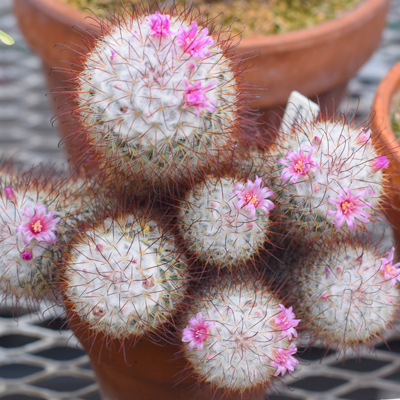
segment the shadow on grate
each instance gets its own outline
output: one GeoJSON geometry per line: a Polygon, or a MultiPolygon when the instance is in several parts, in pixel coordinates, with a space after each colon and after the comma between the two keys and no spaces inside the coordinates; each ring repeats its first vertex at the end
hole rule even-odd
{"type": "Polygon", "coordinates": [[[50,359],[60,361],[69,361],[86,355],[85,351],[81,349],[68,347],[64,346],[56,346],[37,352],[31,354],[33,355],[50,359]]]}
{"type": "Polygon", "coordinates": [[[307,348],[299,347],[297,352],[299,356],[302,359],[312,361],[319,360],[332,354],[335,354],[335,351],[327,349],[328,348],[321,348],[313,347],[307,348]]]}
{"type": "Polygon", "coordinates": [[[13,394],[7,395],[3,397],[0,397],[0,400],[46,400],[45,398],[41,397],[23,394],[19,394],[19,393],[17,394],[13,394]]]}
{"type": "Polygon", "coordinates": [[[390,362],[386,362],[381,360],[368,358],[362,358],[358,359],[346,359],[345,361],[330,365],[335,368],[343,369],[360,372],[369,372],[374,371],[386,365],[390,364],[390,362]]]}
{"type": "Polygon", "coordinates": [[[66,320],[62,318],[54,318],[50,320],[45,320],[35,324],[35,325],[57,331],[69,330],[68,325],[66,320]]]}
{"type": "Polygon", "coordinates": [[[339,386],[347,382],[347,380],[338,378],[334,378],[321,375],[320,376],[316,375],[317,376],[311,376],[294,382],[289,385],[293,388],[305,389],[310,391],[317,392],[327,391],[339,386]]]}
{"type": "Polygon", "coordinates": [[[395,372],[387,376],[383,377],[383,379],[391,380],[396,382],[400,382],[400,369],[397,369],[395,372]]]}
{"type": "Polygon", "coordinates": [[[102,400],[102,399],[99,392],[95,392],[84,396],[80,396],[81,399],[84,400],[102,400]]]}
{"type": "Polygon", "coordinates": [[[59,376],[55,376],[50,378],[42,379],[34,383],[30,383],[34,386],[58,392],[73,392],[84,388],[96,382],[92,379],[84,378],[79,378],[74,376],[62,375],[59,376]]]}
{"type": "Polygon", "coordinates": [[[384,343],[378,346],[376,346],[375,350],[384,350],[384,351],[400,353],[400,340],[392,340],[394,341],[390,341],[386,344],[384,343]]]}
{"type": "Polygon", "coordinates": [[[92,370],[92,368],[90,362],[86,362],[88,363],[85,363],[79,366],[79,368],[86,370],[92,370]]]}
{"type": "Polygon", "coordinates": [[[286,395],[271,395],[266,397],[266,400],[301,400],[305,399],[303,397],[299,398],[300,397],[294,397],[286,395]]]}
{"type": "Polygon", "coordinates": [[[32,311],[25,308],[21,307],[17,309],[5,308],[0,307],[0,316],[1,318],[5,318],[16,319],[25,315],[27,315],[31,313],[32,311]]]}
{"type": "Polygon", "coordinates": [[[44,368],[37,366],[19,363],[15,363],[13,364],[7,364],[0,366],[0,377],[6,379],[15,379],[22,378],[26,376],[31,375],[44,370],[44,368]]]}
{"type": "Polygon", "coordinates": [[[0,347],[8,348],[12,348],[21,347],[26,345],[37,341],[41,339],[40,338],[35,336],[31,336],[19,334],[8,334],[10,335],[5,335],[0,337],[0,347]]]}
{"type": "Polygon", "coordinates": [[[355,390],[343,395],[339,397],[340,399],[357,400],[369,400],[384,399],[388,399],[392,398],[393,399],[398,398],[399,394],[394,392],[383,389],[373,387],[364,388],[355,390]]]}

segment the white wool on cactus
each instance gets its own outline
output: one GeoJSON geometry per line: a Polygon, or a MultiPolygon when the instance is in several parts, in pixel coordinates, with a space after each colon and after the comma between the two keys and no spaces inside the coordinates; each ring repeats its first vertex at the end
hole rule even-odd
{"type": "Polygon", "coordinates": [[[112,153],[117,155],[111,162],[118,162],[119,167],[136,174],[140,171],[148,180],[156,166],[169,173],[175,168],[183,164],[197,161],[226,142],[227,132],[235,122],[237,91],[232,61],[225,57],[224,51],[208,34],[208,29],[203,27],[183,16],[173,16],[158,13],[127,18],[117,26],[110,27],[86,57],[82,71],[78,76],[75,90],[79,106],[76,110],[91,139],[104,154],[112,153]],[[173,163],[177,166],[171,169],[169,163],[173,163]],[[133,166],[132,159],[139,159],[133,166]]]}
{"type": "Polygon", "coordinates": [[[194,371],[199,378],[219,388],[242,391],[271,383],[275,376],[293,371],[298,362],[293,356],[297,352],[297,348],[291,341],[297,334],[295,328],[301,320],[296,320],[291,308],[286,309],[274,294],[259,284],[251,283],[240,283],[229,280],[208,290],[204,290],[204,294],[196,301],[192,312],[187,319],[189,323],[183,332],[184,353],[194,371]]]}
{"type": "Polygon", "coordinates": [[[0,195],[0,261],[2,266],[0,284],[0,290],[3,294],[12,296],[16,299],[23,297],[27,299],[31,297],[36,300],[46,295],[46,277],[54,267],[55,258],[54,253],[54,244],[57,240],[56,233],[60,232],[58,225],[60,218],[55,216],[54,210],[48,212],[46,198],[48,194],[44,189],[42,192],[21,190],[6,185],[0,195]]]}
{"type": "Polygon", "coordinates": [[[274,195],[272,191],[265,187],[261,179],[257,177],[254,183],[250,180],[246,183],[233,178],[224,178],[220,179],[210,176],[203,182],[195,186],[178,205],[179,227],[188,248],[203,261],[220,267],[233,266],[246,261],[257,253],[264,243],[268,234],[268,228],[270,224],[268,215],[274,204],[267,198],[274,195]]]}
{"type": "Polygon", "coordinates": [[[115,220],[107,219],[103,224],[89,228],[78,235],[71,250],[70,259],[66,261],[66,294],[67,301],[82,320],[89,323],[92,329],[98,330],[115,338],[138,335],[162,325],[176,309],[186,286],[185,272],[187,267],[181,260],[175,248],[171,237],[164,235],[152,220],[144,222],[139,218],[132,216],[124,216],[115,220]]]}
{"type": "Polygon", "coordinates": [[[400,271],[397,266],[392,264],[394,250],[386,257],[377,254],[373,247],[349,244],[334,245],[328,255],[321,257],[312,263],[307,261],[302,262],[294,276],[294,295],[298,299],[298,313],[308,325],[316,337],[325,341],[331,346],[335,347],[358,346],[360,342],[370,343],[374,339],[381,336],[396,320],[397,310],[400,298],[399,286],[394,283],[399,279],[400,271]]]}

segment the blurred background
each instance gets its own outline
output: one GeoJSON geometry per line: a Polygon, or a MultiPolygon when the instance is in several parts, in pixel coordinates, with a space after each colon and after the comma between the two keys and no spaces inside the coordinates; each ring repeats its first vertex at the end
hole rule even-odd
{"type": "MultiPolygon", "coordinates": [[[[42,304],[46,320],[22,311],[18,323],[14,320],[7,303],[0,308],[0,399],[5,400],[93,400],[100,399],[87,356],[60,318],[55,318],[56,311],[46,304],[42,304]]],[[[0,156],[13,157],[30,165],[42,162],[56,164],[61,168],[67,168],[67,154],[64,148],[59,146],[60,136],[56,128],[50,122],[53,112],[50,106],[41,61],[29,48],[19,30],[13,11],[12,0],[0,0],[0,29],[11,35],[16,43],[12,46],[0,45],[0,156]]],[[[345,362],[338,358],[336,353],[323,348],[314,347],[308,352],[299,352],[302,366],[291,376],[285,376],[284,384],[270,392],[269,399],[273,400],[308,399],[312,400],[357,399],[364,400],[400,398],[400,335],[394,331],[387,334],[387,343],[380,343],[374,352],[362,348],[359,354],[348,354],[345,362]]],[[[369,117],[377,85],[395,63],[400,60],[400,0],[392,0],[387,22],[380,45],[371,58],[348,84],[345,96],[340,105],[340,109],[358,117],[361,121],[369,117]]]]}

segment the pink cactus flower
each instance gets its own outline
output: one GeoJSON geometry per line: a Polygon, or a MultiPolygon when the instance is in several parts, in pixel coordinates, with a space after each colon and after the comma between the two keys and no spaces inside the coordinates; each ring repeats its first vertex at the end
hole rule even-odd
{"type": "Polygon", "coordinates": [[[198,25],[194,20],[191,25],[187,30],[183,25],[180,26],[179,31],[176,36],[176,41],[178,46],[182,48],[185,53],[189,53],[194,57],[200,59],[204,59],[210,55],[209,46],[214,45],[214,41],[208,34],[208,29],[206,28],[202,29],[202,30],[198,36],[198,25]]]}
{"type": "Polygon", "coordinates": [[[193,350],[193,347],[197,346],[198,350],[202,350],[203,344],[208,338],[210,334],[209,328],[216,324],[213,322],[209,322],[203,318],[201,312],[199,312],[196,317],[190,319],[187,327],[183,330],[182,341],[185,342],[189,342],[189,350],[193,350]]]}
{"type": "Polygon", "coordinates": [[[24,244],[26,245],[35,239],[39,242],[45,242],[49,244],[54,244],[57,239],[53,231],[59,232],[60,229],[57,224],[61,218],[54,218],[55,210],[48,213],[46,206],[40,204],[36,204],[33,211],[26,207],[22,215],[22,221],[16,229],[16,232],[20,232],[24,238],[24,244]]]}
{"type": "Polygon", "coordinates": [[[184,108],[191,106],[196,108],[196,112],[198,117],[200,116],[200,111],[203,109],[207,109],[213,113],[216,109],[217,99],[212,98],[206,96],[206,92],[214,88],[215,86],[215,81],[206,86],[202,87],[201,82],[195,82],[192,86],[184,77],[184,82],[186,86],[184,97],[185,101],[184,108]]]}
{"type": "Polygon", "coordinates": [[[329,202],[333,204],[337,207],[337,211],[328,210],[327,214],[335,217],[333,223],[335,224],[335,228],[338,229],[346,222],[349,229],[352,230],[356,228],[356,219],[364,223],[368,223],[370,215],[364,208],[368,207],[372,207],[372,204],[363,200],[366,195],[365,191],[360,192],[358,195],[353,195],[349,187],[341,190],[337,198],[328,198],[329,202]]]}
{"type": "Polygon", "coordinates": [[[274,192],[270,190],[267,186],[263,187],[263,183],[262,179],[257,176],[254,183],[249,179],[247,182],[247,188],[243,185],[239,183],[234,185],[235,189],[233,193],[240,199],[236,205],[237,210],[239,210],[243,207],[249,211],[250,211],[250,218],[254,218],[256,213],[256,209],[259,208],[265,212],[268,215],[270,211],[274,208],[274,203],[266,198],[274,195],[274,192]]]}
{"type": "Polygon", "coordinates": [[[299,361],[291,356],[297,352],[297,347],[293,343],[286,349],[278,348],[275,354],[275,360],[269,364],[272,366],[277,367],[277,370],[274,376],[281,374],[282,376],[286,374],[287,371],[292,372],[294,371],[294,367],[298,365],[299,361]]]}
{"type": "Polygon", "coordinates": [[[385,279],[387,280],[391,279],[391,286],[394,286],[396,283],[396,281],[400,281],[400,268],[397,268],[400,266],[400,262],[394,265],[392,264],[394,255],[395,248],[393,246],[391,250],[391,251],[387,253],[387,256],[381,259],[382,263],[383,264],[379,266],[379,270],[383,271],[385,279]]]}
{"type": "Polygon", "coordinates": [[[294,319],[295,315],[292,311],[292,307],[287,309],[281,304],[278,305],[281,310],[280,314],[274,320],[275,324],[282,332],[280,337],[283,338],[287,336],[289,340],[292,340],[292,336],[297,337],[297,333],[295,328],[301,320],[299,319],[294,319]]]}
{"type": "Polygon", "coordinates": [[[278,164],[282,164],[286,166],[281,173],[281,179],[283,183],[287,182],[289,179],[289,183],[292,184],[296,183],[299,177],[307,175],[311,171],[315,172],[320,166],[313,160],[311,158],[316,149],[312,146],[303,145],[297,154],[294,150],[289,151],[283,158],[278,160],[278,164]],[[304,151],[309,149],[309,153],[305,155],[304,151]]]}
{"type": "Polygon", "coordinates": [[[15,195],[11,187],[10,186],[6,186],[4,190],[5,195],[7,200],[15,200],[15,195]]]}
{"type": "Polygon", "coordinates": [[[23,260],[28,261],[32,260],[32,252],[29,250],[25,250],[21,255],[21,257],[23,260]]]}
{"type": "Polygon", "coordinates": [[[361,128],[363,129],[360,129],[358,137],[357,135],[357,140],[359,144],[368,144],[372,134],[371,130],[369,129],[361,128]]]}
{"type": "Polygon", "coordinates": [[[386,156],[380,156],[373,160],[372,165],[371,165],[374,171],[376,171],[387,168],[388,167],[390,162],[386,156]]]}
{"type": "Polygon", "coordinates": [[[146,20],[150,26],[150,34],[154,36],[164,37],[169,36],[173,34],[174,33],[170,31],[170,15],[164,15],[157,11],[155,14],[146,17],[146,20]]]}

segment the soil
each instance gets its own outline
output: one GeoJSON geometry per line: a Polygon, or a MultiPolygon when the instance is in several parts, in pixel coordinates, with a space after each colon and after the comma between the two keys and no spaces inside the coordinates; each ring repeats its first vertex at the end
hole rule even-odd
{"type": "MultiPolygon", "coordinates": [[[[364,0],[227,0],[223,1],[209,0],[194,0],[195,6],[202,10],[207,17],[214,18],[220,16],[223,27],[233,24],[232,29],[233,34],[241,34],[242,37],[283,33],[309,27],[338,17],[359,5],[364,0]]],[[[117,0],[61,0],[89,13],[93,12],[102,18],[106,15],[105,10],[113,11],[117,0]]]]}

